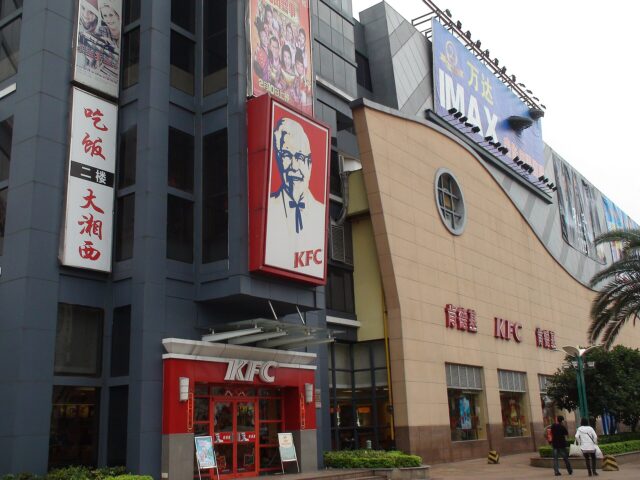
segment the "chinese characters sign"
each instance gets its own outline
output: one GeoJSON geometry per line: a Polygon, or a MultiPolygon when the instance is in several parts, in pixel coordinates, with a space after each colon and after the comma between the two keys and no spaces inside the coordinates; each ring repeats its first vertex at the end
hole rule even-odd
{"type": "Polygon", "coordinates": [[[537,347],[551,350],[555,350],[556,348],[555,332],[547,330],[544,330],[540,328],[536,328],[535,332],[536,340],[536,345],[537,347]]]}
{"type": "Polygon", "coordinates": [[[296,112],[267,95],[248,101],[249,131],[249,184],[250,270],[270,273],[315,284],[324,284],[326,269],[326,238],[328,215],[328,162],[330,137],[328,128],[296,112]]]}
{"type": "Polygon", "coordinates": [[[445,307],[445,324],[447,328],[456,329],[473,333],[477,333],[477,318],[475,310],[470,309],[466,309],[462,307],[456,307],[451,304],[447,304],[445,307]]]}
{"type": "Polygon", "coordinates": [[[78,0],[78,14],[76,30],[74,80],[113,97],[118,97],[120,66],[122,11],[122,0],[78,0]]]}
{"type": "Polygon", "coordinates": [[[509,116],[518,116],[530,118],[528,107],[458,40],[438,22],[434,20],[432,24],[433,34],[434,107],[437,114],[457,127],[464,126],[464,122],[460,123],[448,110],[454,108],[466,118],[468,123],[481,129],[475,134],[470,127],[462,130],[476,142],[480,142],[488,135],[509,149],[508,156],[512,159],[517,156],[535,169],[529,180],[532,181],[544,173],[544,161],[542,135],[540,121],[534,121],[530,127],[519,132],[510,128],[508,120],[509,116]]]}
{"type": "Polygon", "coordinates": [[[257,96],[268,93],[309,115],[313,114],[313,81],[309,5],[308,0],[250,0],[249,23],[248,27],[251,58],[249,65],[250,73],[249,96],[257,96]]]}
{"type": "Polygon", "coordinates": [[[68,173],[64,229],[60,257],[63,265],[108,272],[111,268],[114,177],[115,167],[116,135],[117,110],[116,106],[74,87],[73,98],[69,167],[68,173]]]}

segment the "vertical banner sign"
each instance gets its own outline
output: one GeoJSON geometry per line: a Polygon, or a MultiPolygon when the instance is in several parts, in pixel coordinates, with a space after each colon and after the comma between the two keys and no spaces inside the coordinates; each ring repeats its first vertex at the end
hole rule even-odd
{"type": "Polygon", "coordinates": [[[73,98],[69,162],[64,225],[60,256],[60,260],[63,265],[106,272],[111,271],[114,182],[117,124],[117,106],[73,87],[73,98]]]}
{"type": "Polygon", "coordinates": [[[250,270],[257,270],[315,284],[324,284],[326,273],[326,238],[328,215],[328,181],[329,129],[265,95],[249,101],[249,140],[250,270]]]}
{"type": "MultiPolygon", "coordinates": [[[[464,127],[465,134],[477,143],[482,142],[488,135],[510,150],[507,155],[511,160],[517,156],[535,169],[529,177],[529,181],[534,181],[544,173],[545,162],[540,121],[531,119],[528,106],[501,81],[454,36],[438,22],[432,20],[433,39],[434,108],[437,114],[457,128],[464,127]],[[524,117],[532,120],[532,125],[520,131],[514,130],[509,123],[510,116],[524,117]],[[475,133],[447,111],[453,108],[467,119],[467,123],[480,128],[479,132],[475,133]]],[[[505,156],[498,154],[498,158],[506,162],[505,156]]],[[[495,154],[496,150],[486,149],[495,154]]]]}
{"type": "Polygon", "coordinates": [[[248,27],[251,60],[249,66],[250,71],[249,96],[258,96],[268,93],[309,115],[313,115],[313,70],[312,66],[309,4],[308,0],[249,0],[248,27]]]}
{"type": "Polygon", "coordinates": [[[122,0],[78,0],[78,16],[76,28],[74,80],[89,87],[113,97],[118,97],[120,66],[122,11],[122,0]]]}

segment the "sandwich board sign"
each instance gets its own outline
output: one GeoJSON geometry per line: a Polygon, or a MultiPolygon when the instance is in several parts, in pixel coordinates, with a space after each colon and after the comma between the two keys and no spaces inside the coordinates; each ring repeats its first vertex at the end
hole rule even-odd
{"type": "Polygon", "coordinates": [[[217,476],[219,480],[219,472],[213,447],[212,436],[194,436],[195,446],[195,452],[198,465],[198,472],[200,477],[200,470],[205,469],[216,469],[217,476]]]}
{"type": "Polygon", "coordinates": [[[280,454],[282,470],[284,475],[284,462],[291,462],[295,461],[299,473],[300,471],[295,448],[293,441],[292,433],[278,433],[279,452],[280,454]]]}

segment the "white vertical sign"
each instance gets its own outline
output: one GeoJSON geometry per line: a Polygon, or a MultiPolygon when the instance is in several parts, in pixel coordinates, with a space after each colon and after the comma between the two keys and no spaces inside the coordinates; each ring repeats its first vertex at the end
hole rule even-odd
{"type": "Polygon", "coordinates": [[[64,265],[107,272],[111,271],[115,164],[117,129],[117,106],[79,89],[73,87],[73,98],[69,161],[64,225],[60,256],[60,261],[64,265]]]}
{"type": "Polygon", "coordinates": [[[74,80],[113,97],[118,97],[121,52],[122,42],[122,0],[78,0],[78,13],[76,29],[75,50],[74,80]]]}

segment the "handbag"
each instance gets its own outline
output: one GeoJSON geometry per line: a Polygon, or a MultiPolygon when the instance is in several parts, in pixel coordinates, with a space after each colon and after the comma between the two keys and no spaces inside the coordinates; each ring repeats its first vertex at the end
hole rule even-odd
{"type": "Polygon", "coordinates": [[[569,456],[572,457],[582,457],[582,452],[579,446],[575,444],[570,444],[569,449],[569,456]]]}
{"type": "Polygon", "coordinates": [[[603,453],[598,445],[595,446],[595,450],[596,458],[602,459],[604,457],[603,453]]]}

